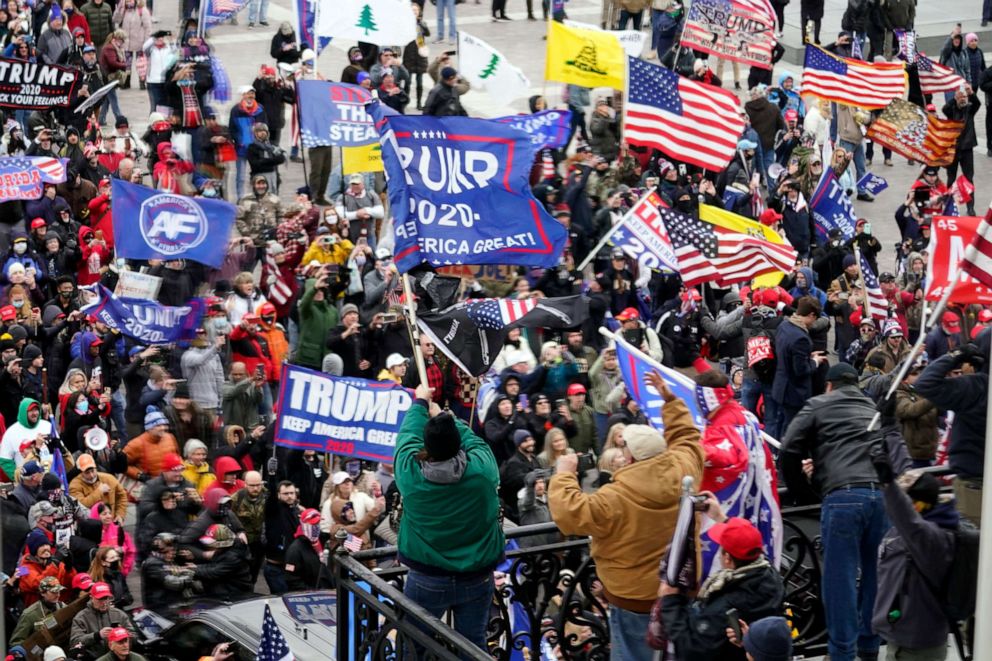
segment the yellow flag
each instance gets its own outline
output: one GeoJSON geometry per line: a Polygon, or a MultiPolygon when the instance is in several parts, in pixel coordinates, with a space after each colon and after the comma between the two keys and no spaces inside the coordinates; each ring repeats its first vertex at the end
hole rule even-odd
{"type": "Polygon", "coordinates": [[[355,173],[378,172],[383,171],[382,151],[379,141],[368,145],[352,147],[342,147],[342,167],[344,175],[355,173]]]}
{"type": "Polygon", "coordinates": [[[569,27],[552,20],[549,24],[547,43],[545,79],[591,88],[608,87],[621,90],[625,89],[626,65],[626,53],[616,36],[608,32],[569,27]]]}
{"type": "MultiPolygon", "coordinates": [[[[788,245],[788,241],[772,229],[762,224],[718,207],[704,204],[699,204],[699,216],[701,220],[729,229],[761,238],[775,244],[788,245]]],[[[753,287],[774,287],[780,283],[785,274],[781,272],[773,272],[753,278],[753,287]]]]}

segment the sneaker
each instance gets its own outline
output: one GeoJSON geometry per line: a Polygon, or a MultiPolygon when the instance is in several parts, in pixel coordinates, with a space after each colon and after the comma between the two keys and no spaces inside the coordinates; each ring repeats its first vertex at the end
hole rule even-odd
{"type": "Polygon", "coordinates": [[[988,157],[992,158],[992,149],[988,149],[990,150],[987,150],[987,157],[988,157]]]}
{"type": "Polygon", "coordinates": [[[512,21],[513,19],[504,14],[503,14],[498,18],[503,21],[512,21]]]}
{"type": "Polygon", "coordinates": [[[160,20],[158,17],[154,16],[153,16],[151,20],[153,24],[156,24],[160,22],[160,20]]]}
{"type": "Polygon", "coordinates": [[[269,25],[268,21],[262,20],[260,22],[259,20],[259,25],[262,26],[268,27],[269,25]]]}
{"type": "Polygon", "coordinates": [[[866,159],[865,164],[867,166],[872,166],[873,161],[871,160],[873,159],[866,159]]]}
{"type": "Polygon", "coordinates": [[[249,22],[248,26],[246,26],[250,29],[254,28],[255,24],[254,22],[249,22]]]}
{"type": "Polygon", "coordinates": [[[876,198],[871,194],[866,191],[862,191],[857,194],[857,200],[869,202],[873,202],[876,198]]]}
{"type": "Polygon", "coordinates": [[[739,81],[735,81],[734,85],[734,89],[739,91],[740,90],[742,89],[739,81]]]}
{"type": "Polygon", "coordinates": [[[884,165],[887,166],[892,167],[893,165],[892,159],[891,158],[888,158],[884,159],[884,165]]]}
{"type": "Polygon", "coordinates": [[[441,44],[445,43],[443,37],[437,37],[439,38],[435,38],[432,42],[434,44],[441,44]]]}
{"type": "Polygon", "coordinates": [[[296,163],[301,163],[303,162],[303,158],[297,155],[295,156],[290,156],[290,161],[296,163]]]}
{"type": "Polygon", "coordinates": [[[537,21],[536,17],[531,14],[527,16],[527,20],[530,21],[537,21]]]}

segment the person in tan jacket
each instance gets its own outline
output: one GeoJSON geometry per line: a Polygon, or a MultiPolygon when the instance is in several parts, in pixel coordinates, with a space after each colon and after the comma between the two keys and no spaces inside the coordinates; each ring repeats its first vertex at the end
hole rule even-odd
{"type": "Polygon", "coordinates": [[[113,510],[114,519],[124,521],[129,503],[127,493],[114,476],[108,473],[98,472],[95,461],[91,455],[82,453],[76,460],[76,466],[80,472],[69,484],[69,495],[88,509],[100,502],[106,503],[113,510]]]}
{"type": "Polygon", "coordinates": [[[653,651],[644,643],[649,614],[659,586],[658,567],[666,546],[672,537],[677,519],[682,479],[690,475],[698,485],[702,477],[704,456],[699,433],[684,402],[676,398],[658,373],[650,373],[646,380],[665,400],[662,409],[665,431],[664,436],[646,425],[630,425],[624,430],[625,453],[630,464],[616,471],[612,482],[591,494],[582,492],[577,476],[577,455],[565,455],[559,458],[550,484],[548,500],[553,519],[564,535],[591,535],[590,549],[610,607],[611,644],[619,658],[635,661],[652,658],[653,651]]]}

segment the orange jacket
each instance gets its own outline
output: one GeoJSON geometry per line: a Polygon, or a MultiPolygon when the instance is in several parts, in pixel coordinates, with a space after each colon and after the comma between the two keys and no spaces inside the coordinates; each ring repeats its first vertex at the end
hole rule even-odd
{"type": "Polygon", "coordinates": [[[281,372],[284,361],[288,359],[289,351],[289,344],[287,340],[285,332],[276,324],[269,326],[263,322],[260,324],[263,330],[259,333],[266,340],[268,347],[272,369],[270,381],[279,381],[281,377],[281,372]]]}
{"type": "Polygon", "coordinates": [[[156,477],[161,474],[163,461],[166,454],[171,453],[179,454],[178,444],[174,436],[167,432],[156,442],[149,433],[145,432],[134,438],[126,444],[123,450],[128,459],[127,476],[137,479],[140,474],[144,473],[151,477],[156,477]]]}
{"type": "Polygon", "coordinates": [[[72,569],[66,567],[63,563],[50,562],[44,565],[40,564],[36,558],[27,555],[22,558],[21,565],[27,569],[27,573],[19,579],[18,585],[24,607],[28,606],[39,600],[39,587],[42,580],[49,576],[55,576],[65,588],[71,588],[71,583],[74,573],[72,569]]]}

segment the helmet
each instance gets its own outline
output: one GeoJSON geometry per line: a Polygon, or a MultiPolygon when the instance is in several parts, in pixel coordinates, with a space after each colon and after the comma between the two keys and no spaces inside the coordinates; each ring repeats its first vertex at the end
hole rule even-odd
{"type": "Polygon", "coordinates": [[[205,546],[211,548],[226,548],[234,545],[235,536],[229,527],[223,524],[214,524],[209,527],[204,535],[200,537],[199,541],[205,546]]]}

